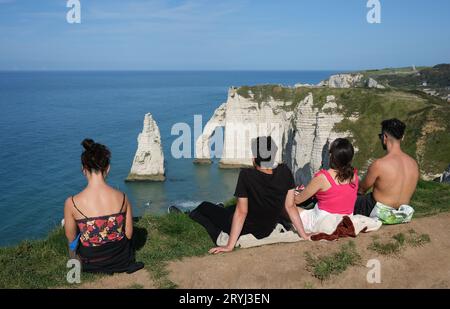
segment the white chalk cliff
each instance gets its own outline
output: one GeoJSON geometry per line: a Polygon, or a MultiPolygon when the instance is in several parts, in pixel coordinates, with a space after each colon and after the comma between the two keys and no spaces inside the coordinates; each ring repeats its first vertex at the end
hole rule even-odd
{"type": "MultiPolygon", "coordinates": [[[[379,83],[374,79],[370,77],[366,78],[363,74],[359,73],[355,73],[351,74],[347,73],[345,74],[341,74],[333,75],[328,79],[321,82],[316,86],[319,87],[340,88],[344,88],[365,87],[370,88],[385,89],[385,87],[379,83]]],[[[301,84],[298,85],[302,86],[301,84]]]]}
{"type": "Polygon", "coordinates": [[[202,135],[198,139],[196,142],[195,149],[196,154],[195,157],[195,163],[200,164],[210,164],[211,162],[210,144],[209,143],[211,138],[215,132],[216,128],[225,126],[225,122],[226,102],[220,106],[220,107],[216,109],[213,116],[206,125],[203,129],[202,135]]]}
{"type": "Polygon", "coordinates": [[[150,113],[146,114],[144,119],[143,130],[138,137],[138,146],[131,169],[130,173],[126,180],[129,181],[165,181],[164,158],[162,148],[160,131],[155,121],[150,113]]]}
{"type": "Polygon", "coordinates": [[[292,170],[298,183],[308,183],[314,174],[322,167],[326,167],[328,163],[328,147],[330,142],[339,137],[349,137],[349,133],[336,132],[333,127],[343,119],[334,96],[328,96],[324,105],[320,108],[316,107],[312,92],[295,106],[290,102],[277,101],[271,98],[266,102],[259,103],[254,100],[252,93],[248,98],[239,95],[237,89],[231,88],[228,95],[228,100],[218,108],[211,119],[207,124],[202,135],[198,139],[196,143],[196,160],[203,162],[210,160],[209,141],[216,127],[224,127],[224,143],[220,166],[224,168],[229,167],[252,166],[251,140],[258,136],[271,135],[278,148],[276,163],[285,162],[292,170]]]}
{"type": "Polygon", "coordinates": [[[367,87],[370,88],[385,89],[385,86],[382,85],[378,83],[375,79],[371,78],[369,78],[366,83],[367,83],[367,87]]]}
{"type": "Polygon", "coordinates": [[[317,85],[319,86],[323,86],[331,88],[350,88],[358,86],[363,80],[364,76],[362,74],[356,73],[358,74],[342,74],[332,75],[328,80],[322,81],[322,82],[317,85]]]}
{"type": "Polygon", "coordinates": [[[351,136],[349,132],[339,133],[334,131],[334,125],[342,121],[344,117],[340,114],[334,96],[328,96],[326,104],[320,109],[314,106],[314,97],[310,93],[298,106],[293,122],[294,136],[288,140],[288,147],[291,151],[290,162],[290,166],[297,182],[305,184],[309,183],[315,173],[323,167],[328,167],[329,145],[335,138],[351,136]]]}

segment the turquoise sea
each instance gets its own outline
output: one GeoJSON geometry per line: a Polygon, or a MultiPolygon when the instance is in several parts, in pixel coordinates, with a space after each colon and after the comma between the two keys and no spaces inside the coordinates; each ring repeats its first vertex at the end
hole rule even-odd
{"type": "Polygon", "coordinates": [[[204,200],[216,202],[225,201],[233,195],[238,170],[219,170],[217,164],[209,166],[195,166],[190,159],[175,160],[170,153],[171,143],[178,137],[171,135],[172,124],[183,122],[193,126],[194,114],[203,116],[204,126],[217,107],[227,99],[227,91],[230,86],[249,85],[268,83],[291,85],[299,82],[316,83],[334,73],[325,71],[245,72],[232,71],[218,72],[179,72],[171,71],[153,72],[0,72],[0,234],[0,246],[11,245],[23,240],[43,237],[60,222],[63,216],[63,204],[65,199],[81,190],[86,182],[81,173],[80,159],[82,138],[89,137],[106,145],[112,150],[112,165],[108,183],[128,194],[137,215],[147,212],[163,213],[170,204],[193,206],[204,200]],[[137,136],[142,129],[144,113],[151,112],[160,127],[166,163],[166,183],[125,183],[137,146],[137,136]]]}

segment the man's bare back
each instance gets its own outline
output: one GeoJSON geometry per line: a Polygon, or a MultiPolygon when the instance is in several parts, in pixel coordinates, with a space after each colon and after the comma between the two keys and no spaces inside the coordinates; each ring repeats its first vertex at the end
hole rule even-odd
{"type": "Polygon", "coordinates": [[[397,119],[386,120],[381,123],[382,129],[380,134],[378,135],[383,149],[387,151],[387,154],[370,165],[364,180],[360,183],[359,192],[361,195],[356,199],[354,214],[358,214],[367,216],[371,216],[375,206],[379,203],[398,210],[402,205],[409,205],[416,188],[420,175],[418,165],[416,161],[408,155],[402,151],[401,146],[406,127],[404,123],[397,119]],[[372,193],[365,195],[370,189],[374,189],[372,193]]]}
{"type": "Polygon", "coordinates": [[[418,165],[414,159],[401,151],[390,153],[373,163],[371,168],[371,172],[377,175],[373,188],[373,195],[376,201],[388,206],[398,209],[402,205],[409,205],[411,198],[415,191],[419,178],[419,172],[418,165]]]}

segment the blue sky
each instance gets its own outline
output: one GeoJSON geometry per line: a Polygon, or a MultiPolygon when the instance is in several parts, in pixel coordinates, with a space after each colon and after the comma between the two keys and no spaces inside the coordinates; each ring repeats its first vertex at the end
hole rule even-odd
{"type": "Polygon", "coordinates": [[[218,70],[222,69],[251,70],[343,70],[418,65],[431,65],[450,61],[450,0],[382,0],[382,24],[367,24],[367,0],[88,0],[81,0],[81,24],[67,24],[66,19],[66,0],[0,0],[0,70],[218,70]]]}

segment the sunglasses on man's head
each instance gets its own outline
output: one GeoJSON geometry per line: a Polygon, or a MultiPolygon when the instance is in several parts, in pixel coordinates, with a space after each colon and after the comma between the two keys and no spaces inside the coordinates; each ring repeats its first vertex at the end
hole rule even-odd
{"type": "Polygon", "coordinates": [[[383,139],[385,134],[383,133],[379,133],[381,134],[378,134],[380,140],[382,140],[383,139]]]}

